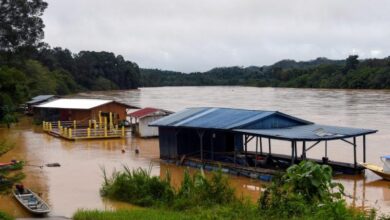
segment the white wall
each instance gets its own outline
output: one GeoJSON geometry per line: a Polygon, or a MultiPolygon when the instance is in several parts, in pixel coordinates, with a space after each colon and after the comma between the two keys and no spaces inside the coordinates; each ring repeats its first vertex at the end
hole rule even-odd
{"type": "Polygon", "coordinates": [[[140,136],[143,137],[153,137],[158,136],[158,128],[156,127],[152,127],[148,126],[148,124],[154,121],[163,117],[165,116],[148,116],[150,117],[146,117],[139,119],[139,126],[138,131],[140,136]]]}

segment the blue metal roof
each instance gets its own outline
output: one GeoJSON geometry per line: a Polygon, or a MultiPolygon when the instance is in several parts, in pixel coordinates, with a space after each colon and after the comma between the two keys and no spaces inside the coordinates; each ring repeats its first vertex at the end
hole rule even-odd
{"type": "Polygon", "coordinates": [[[279,116],[272,121],[267,122],[269,127],[287,126],[308,124],[312,123],[301,119],[300,119],[275,111],[248,110],[242,109],[223,108],[202,107],[198,108],[190,108],[176,113],[151,123],[150,126],[180,127],[211,129],[219,129],[230,130],[236,128],[245,128],[245,126],[249,125],[253,126],[253,124],[263,120],[275,116],[279,116]]]}
{"type": "Polygon", "coordinates": [[[55,95],[38,95],[40,96],[36,96],[31,99],[33,100],[28,101],[27,104],[33,104],[47,100],[51,98],[55,97],[55,95]]]}
{"type": "Polygon", "coordinates": [[[267,137],[275,139],[289,140],[306,141],[330,140],[339,139],[369,134],[377,132],[377,130],[365,129],[355,128],[341,127],[324,125],[314,124],[309,125],[293,126],[293,127],[273,129],[235,129],[233,130],[241,133],[267,137]]]}

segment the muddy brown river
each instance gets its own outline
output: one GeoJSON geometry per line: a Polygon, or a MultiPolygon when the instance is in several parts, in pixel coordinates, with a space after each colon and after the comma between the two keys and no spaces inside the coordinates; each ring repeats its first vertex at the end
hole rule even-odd
{"type": "MultiPolygon", "coordinates": [[[[182,178],[184,168],[157,162],[159,152],[157,139],[141,139],[129,136],[124,139],[72,141],[62,140],[43,133],[40,126],[33,126],[30,118],[26,117],[10,129],[0,127],[0,139],[5,139],[15,144],[15,148],[0,158],[0,163],[13,159],[26,160],[28,165],[22,170],[26,175],[23,183],[42,196],[53,207],[50,215],[71,217],[77,209],[106,209],[133,208],[128,204],[112,201],[100,197],[99,191],[102,181],[102,166],[108,171],[119,169],[124,165],[134,168],[140,167],[147,168],[152,165],[152,175],[164,175],[168,169],[171,174],[173,184],[179,184],[182,178]],[[51,162],[59,162],[62,167],[38,167],[51,162]],[[137,156],[134,151],[136,146],[141,150],[137,156]],[[121,153],[122,147],[126,147],[126,153],[121,153]]],[[[75,96],[114,99],[142,107],[155,107],[175,111],[194,106],[227,107],[266,110],[276,110],[314,122],[322,124],[377,129],[378,133],[367,136],[367,161],[381,165],[379,157],[383,155],[390,155],[390,90],[337,90],[315,89],[262,88],[242,87],[159,87],[157,88],[142,88],[138,90],[80,93],[75,96]]],[[[347,199],[350,204],[358,208],[377,208],[381,212],[390,213],[390,183],[382,180],[370,171],[366,171],[365,175],[355,176],[336,176],[335,180],[343,183],[349,196],[347,199]]],[[[230,182],[236,189],[238,195],[248,196],[254,201],[258,200],[263,182],[242,177],[230,176],[230,182]]],[[[349,162],[353,160],[352,147],[342,142],[328,143],[328,157],[332,160],[349,162]]],[[[16,217],[25,217],[29,216],[11,196],[0,196],[0,209],[16,217]]],[[[274,141],[272,152],[290,154],[290,149],[286,143],[274,141]]],[[[308,153],[308,157],[321,158],[324,153],[323,146],[313,148],[308,153]]],[[[362,148],[358,145],[358,161],[362,161],[362,148]]]]}

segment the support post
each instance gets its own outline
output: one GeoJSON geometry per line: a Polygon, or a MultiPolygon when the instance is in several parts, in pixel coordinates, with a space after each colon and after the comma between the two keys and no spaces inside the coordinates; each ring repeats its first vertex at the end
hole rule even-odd
{"type": "Polygon", "coordinates": [[[102,128],[102,122],[101,111],[99,111],[99,128],[102,128]]]}
{"type": "Polygon", "coordinates": [[[72,130],[73,129],[69,128],[69,133],[68,131],[69,134],[68,136],[71,140],[72,136],[72,130]]]}
{"type": "Polygon", "coordinates": [[[353,141],[354,155],[354,167],[356,171],[357,166],[357,162],[356,147],[356,137],[353,137],[353,141]]]}
{"type": "Polygon", "coordinates": [[[366,135],[363,135],[363,161],[365,164],[366,160],[366,135]]]}
{"type": "Polygon", "coordinates": [[[269,154],[271,157],[271,140],[272,139],[268,138],[269,150],[269,154]]]}
{"type": "Polygon", "coordinates": [[[245,154],[245,161],[247,157],[247,150],[248,136],[247,135],[243,136],[245,137],[244,147],[246,148],[244,150],[245,154]]]}
{"type": "Polygon", "coordinates": [[[122,137],[125,137],[125,130],[123,125],[121,129],[122,129],[122,137]]]}
{"type": "Polygon", "coordinates": [[[90,128],[87,128],[87,137],[90,138],[90,128]]]}
{"type": "Polygon", "coordinates": [[[262,137],[259,138],[260,144],[260,153],[262,156],[263,152],[262,139],[262,137]]]}
{"type": "Polygon", "coordinates": [[[75,119],[73,122],[73,127],[76,131],[77,125],[77,123],[75,119]]]}
{"type": "Polygon", "coordinates": [[[204,131],[202,130],[198,130],[198,135],[200,139],[200,152],[201,162],[203,162],[203,139],[204,131]]]}
{"type": "Polygon", "coordinates": [[[295,162],[295,142],[293,141],[291,141],[291,164],[292,166],[295,162]]]}
{"type": "Polygon", "coordinates": [[[52,131],[52,123],[50,121],[49,126],[49,131],[52,131]]]}
{"type": "Polygon", "coordinates": [[[92,124],[91,120],[88,120],[88,126],[90,129],[92,124]]]}
{"type": "Polygon", "coordinates": [[[328,152],[328,148],[327,141],[325,141],[325,157],[329,157],[327,156],[328,152]]]}
{"type": "Polygon", "coordinates": [[[256,137],[256,142],[255,157],[255,167],[257,167],[257,163],[258,149],[258,139],[260,138],[256,137]]]}
{"type": "Polygon", "coordinates": [[[214,141],[216,137],[216,134],[214,133],[212,134],[211,143],[211,157],[213,161],[214,159],[214,141]]]}
{"type": "Polygon", "coordinates": [[[42,122],[42,127],[45,132],[46,128],[46,124],[45,123],[47,122],[43,121],[42,122]]]}
{"type": "Polygon", "coordinates": [[[107,126],[105,124],[104,129],[104,137],[107,137],[107,126]]]}
{"type": "Polygon", "coordinates": [[[302,143],[302,157],[301,155],[302,159],[306,159],[306,143],[304,140],[302,143]]]}

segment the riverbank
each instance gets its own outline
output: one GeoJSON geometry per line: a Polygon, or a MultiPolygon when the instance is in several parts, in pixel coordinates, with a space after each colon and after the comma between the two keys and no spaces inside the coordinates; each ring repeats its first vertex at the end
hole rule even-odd
{"type": "MultiPolygon", "coordinates": [[[[125,167],[124,171],[118,171],[109,176],[104,172],[104,181],[100,191],[102,195],[111,199],[119,200],[144,207],[131,210],[103,211],[95,210],[78,210],[73,217],[76,220],[135,219],[243,219],[251,220],[260,219],[346,219],[373,220],[378,218],[375,210],[361,210],[353,208],[347,205],[343,197],[344,189],[342,185],[332,182],[332,169],[326,165],[319,165],[309,161],[303,161],[298,165],[291,166],[282,176],[276,177],[265,189],[258,202],[254,203],[244,197],[235,197],[234,190],[228,183],[227,178],[220,170],[213,172],[208,178],[201,170],[192,175],[186,170],[181,184],[177,190],[170,184],[170,173],[166,174],[165,178],[158,178],[151,176],[150,172],[141,168],[131,170],[125,167]]],[[[378,219],[386,219],[390,216],[379,216],[378,219]]]]}

